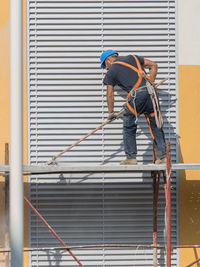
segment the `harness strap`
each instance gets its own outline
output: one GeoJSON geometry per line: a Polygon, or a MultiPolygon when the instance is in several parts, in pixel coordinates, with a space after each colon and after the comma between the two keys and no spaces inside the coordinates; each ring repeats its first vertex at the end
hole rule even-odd
{"type": "Polygon", "coordinates": [[[153,112],[149,114],[151,117],[155,117],[155,113],[153,112]]]}
{"type": "Polygon", "coordinates": [[[137,66],[137,68],[130,64],[120,61],[116,61],[112,64],[119,64],[130,68],[138,74],[138,79],[137,81],[130,92],[128,93],[127,97],[126,104],[129,109],[133,114],[133,115],[137,117],[135,118],[139,117],[140,114],[135,111],[131,106],[128,101],[132,94],[131,91],[134,90],[139,87],[141,83],[143,78],[145,78],[152,82],[151,78],[144,72],[138,59],[134,54],[133,56],[136,62],[137,66]]]}
{"type": "MultiPolygon", "coordinates": [[[[147,113],[145,113],[145,115],[147,122],[149,126],[150,133],[152,137],[153,141],[155,138],[155,137],[152,130],[149,117],[147,113]]],[[[152,112],[151,114],[149,114],[151,117],[152,112]]]]}
{"type": "Polygon", "coordinates": [[[133,56],[135,59],[138,69],[138,77],[139,75],[143,78],[144,78],[148,79],[151,83],[153,83],[150,76],[147,75],[142,68],[140,63],[138,59],[134,54],[133,56]]]}

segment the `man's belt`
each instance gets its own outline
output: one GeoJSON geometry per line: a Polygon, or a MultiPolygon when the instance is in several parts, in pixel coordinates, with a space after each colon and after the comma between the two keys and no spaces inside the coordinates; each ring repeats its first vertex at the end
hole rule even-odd
{"type": "Polygon", "coordinates": [[[135,93],[134,92],[134,91],[139,92],[146,91],[147,90],[147,86],[145,85],[140,87],[139,87],[135,89],[133,89],[131,90],[131,94],[135,93]]]}

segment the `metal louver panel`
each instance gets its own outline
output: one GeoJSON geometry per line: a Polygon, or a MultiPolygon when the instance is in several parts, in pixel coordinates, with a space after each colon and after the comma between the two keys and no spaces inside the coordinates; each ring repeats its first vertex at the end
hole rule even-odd
{"type": "MultiPolygon", "coordinates": [[[[100,68],[99,56],[103,50],[112,48],[118,51],[120,55],[135,54],[141,55],[158,62],[159,70],[156,82],[166,77],[170,78],[164,85],[160,86],[160,99],[165,122],[164,129],[167,141],[171,142],[172,158],[175,162],[177,154],[176,135],[177,131],[176,106],[176,56],[175,43],[176,39],[175,8],[175,0],[134,0],[130,1],[108,0],[76,0],[72,1],[64,0],[28,0],[28,52],[29,134],[29,164],[42,164],[101,124],[107,117],[106,89],[102,84],[104,73],[100,68]]],[[[152,180],[149,174],[137,174],[133,173],[119,174],[114,173],[96,174],[86,174],[36,176],[30,177],[30,200],[68,245],[101,244],[110,243],[123,244],[152,244],[153,213],[152,208],[152,180]]],[[[122,138],[122,123],[121,119],[107,126],[58,159],[58,164],[95,164],[118,163],[124,158],[122,138]]],[[[153,258],[152,250],[142,250],[138,247],[137,249],[89,249],[73,251],[84,266],[118,267],[139,266],[152,266],[153,258]]],[[[66,252],[51,251],[53,252],[30,252],[30,266],[78,266],[66,252]]],[[[57,241],[30,211],[30,247],[59,246],[57,241]]],[[[152,142],[146,120],[142,115],[139,120],[137,141],[139,162],[150,163],[152,159],[152,142]]],[[[165,230],[165,204],[163,188],[161,184],[158,218],[159,230],[158,235],[160,244],[164,244],[165,230]]],[[[177,237],[176,190],[172,191],[172,241],[175,245],[177,237]]],[[[119,111],[124,103],[125,95],[118,87],[115,93],[115,110],[119,111]]],[[[165,258],[164,251],[159,251],[158,266],[165,266],[165,258]]],[[[172,266],[177,266],[177,254],[174,250],[172,266]]],[[[173,188],[177,189],[175,175],[173,179],[173,188]]]]}

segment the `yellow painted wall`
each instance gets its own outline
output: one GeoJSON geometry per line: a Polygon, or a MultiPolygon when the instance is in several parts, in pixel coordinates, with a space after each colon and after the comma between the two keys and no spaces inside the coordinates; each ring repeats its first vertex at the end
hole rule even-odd
{"type": "MultiPolygon", "coordinates": [[[[9,1],[1,1],[0,18],[0,123],[1,127],[0,136],[0,164],[5,164],[5,143],[9,143],[9,1]]],[[[0,220],[0,246],[3,247],[5,246],[5,187],[5,181],[4,177],[0,177],[0,215],[1,213],[0,220]]],[[[5,266],[5,255],[1,253],[0,258],[0,266],[5,266]]]]}
{"type": "MultiPolygon", "coordinates": [[[[200,46],[200,33],[199,29],[200,23],[199,16],[200,4],[200,0],[187,1],[189,0],[177,0],[178,6],[178,48],[179,80],[179,119],[180,151],[180,162],[189,163],[200,163],[200,144],[199,140],[200,134],[200,56],[199,50],[200,46]]],[[[180,197],[179,201],[180,205],[180,219],[179,226],[180,244],[187,245],[200,244],[200,171],[185,171],[180,173],[180,197]]],[[[200,258],[200,250],[192,249],[180,249],[180,266],[184,267],[200,258]]],[[[192,266],[196,267],[200,267],[200,262],[192,266]]]]}
{"type": "MultiPolygon", "coordinates": [[[[180,147],[180,162],[187,163],[200,163],[200,66],[188,65],[179,66],[179,125],[180,147]]],[[[180,176],[180,245],[187,245],[200,244],[200,171],[181,171],[180,176]]],[[[200,249],[180,249],[180,266],[184,267],[196,260],[200,257],[200,249]]],[[[192,266],[197,267],[200,267],[200,262],[192,266]]]]}
{"type": "MultiPolygon", "coordinates": [[[[10,124],[9,115],[9,53],[9,1],[5,0],[0,0],[0,57],[0,123],[1,127],[0,136],[0,164],[4,164],[5,152],[5,143],[9,143],[9,122],[10,124]]],[[[4,248],[4,244],[5,228],[4,229],[5,222],[5,203],[4,178],[0,176],[0,215],[1,213],[0,222],[1,220],[0,229],[0,246],[4,248]]],[[[27,163],[27,100],[26,77],[26,57],[24,57],[23,67],[24,73],[24,86],[23,90],[24,106],[24,121],[23,125],[24,129],[23,140],[24,138],[24,163],[27,163]]],[[[24,243],[25,247],[28,247],[28,223],[27,208],[25,205],[25,236],[24,243]]],[[[26,55],[26,0],[24,0],[24,55],[26,55]]],[[[28,255],[27,252],[24,256],[24,267],[28,266],[28,255]]],[[[24,182],[25,195],[27,195],[27,181],[25,177],[24,182]]],[[[5,266],[4,260],[1,253],[0,262],[0,266],[5,266]]]]}
{"type": "Polygon", "coordinates": [[[1,127],[0,138],[0,164],[4,164],[4,143],[9,142],[9,1],[5,1],[1,0],[0,19],[0,91],[1,89],[0,98],[0,123],[1,127]]]}

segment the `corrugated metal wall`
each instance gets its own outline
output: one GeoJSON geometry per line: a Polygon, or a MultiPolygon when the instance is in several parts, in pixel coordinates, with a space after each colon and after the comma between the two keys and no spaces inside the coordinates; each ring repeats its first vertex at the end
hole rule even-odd
{"type": "MultiPolygon", "coordinates": [[[[78,1],[28,0],[28,54],[29,126],[29,163],[34,164],[41,164],[95,128],[105,120],[107,116],[106,91],[102,84],[104,73],[100,68],[99,56],[103,50],[113,48],[123,55],[134,53],[156,61],[160,67],[157,82],[166,77],[170,78],[165,85],[160,86],[162,111],[165,119],[165,132],[167,141],[172,142],[172,157],[175,161],[177,152],[176,141],[177,124],[176,116],[176,94],[175,11],[175,0],[168,1],[136,0],[128,1],[96,0],[78,1]]],[[[152,244],[152,181],[148,174],[84,174],[39,176],[30,178],[30,198],[33,203],[68,245],[80,244],[128,243],[141,244],[152,244]]],[[[122,123],[121,118],[102,129],[59,159],[57,164],[94,164],[119,163],[124,157],[122,138],[122,123]]],[[[152,266],[152,250],[135,249],[113,249],[76,250],[75,253],[85,266],[111,266],[115,267],[136,266],[152,266]]],[[[30,266],[73,266],[77,265],[67,253],[55,251],[48,253],[30,253],[30,266]]],[[[57,241],[34,215],[30,212],[30,247],[59,246],[57,241]]],[[[138,160],[147,163],[152,162],[152,142],[147,124],[142,115],[139,122],[137,142],[138,146],[138,160]]],[[[159,209],[159,243],[164,243],[164,213],[165,209],[163,187],[161,186],[159,209]]],[[[172,241],[176,243],[176,190],[172,191],[173,210],[172,215],[172,241]]],[[[125,100],[124,94],[117,88],[116,93],[116,111],[120,110],[125,100]]],[[[164,266],[165,258],[163,251],[159,255],[159,266],[164,266]]],[[[177,257],[174,253],[173,262],[175,267],[177,257]]],[[[176,189],[175,178],[173,184],[176,189]]]]}

